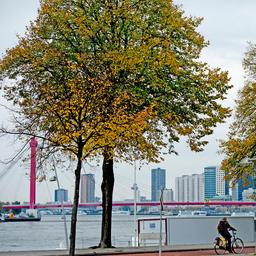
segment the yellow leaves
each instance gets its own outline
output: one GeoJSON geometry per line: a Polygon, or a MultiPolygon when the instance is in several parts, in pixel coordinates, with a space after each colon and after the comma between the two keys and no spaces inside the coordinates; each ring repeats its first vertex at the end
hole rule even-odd
{"type": "Polygon", "coordinates": [[[225,158],[222,163],[222,167],[228,173],[230,178],[237,180],[243,177],[247,177],[250,175],[255,174],[256,162],[249,164],[242,164],[242,160],[248,158],[255,159],[256,155],[256,103],[256,90],[254,61],[255,59],[255,46],[250,45],[249,49],[245,56],[244,62],[244,66],[250,76],[251,76],[239,93],[236,103],[235,115],[234,120],[230,128],[229,136],[228,140],[221,143],[221,151],[225,154],[225,158]]]}
{"type": "Polygon", "coordinates": [[[105,53],[104,59],[107,61],[111,61],[113,63],[112,66],[113,75],[117,75],[120,70],[124,69],[130,72],[134,72],[138,67],[139,66],[145,62],[144,56],[143,53],[144,49],[142,48],[137,48],[137,49],[117,50],[113,50],[105,53]]]}
{"type": "Polygon", "coordinates": [[[193,131],[193,127],[187,127],[189,126],[185,127],[181,127],[177,128],[177,130],[181,136],[182,135],[185,136],[191,134],[193,131]]]}
{"type": "Polygon", "coordinates": [[[41,7],[41,12],[47,14],[45,13],[50,13],[51,8],[50,7],[49,5],[45,3],[46,4],[42,4],[41,7]]]}
{"type": "Polygon", "coordinates": [[[43,131],[51,130],[47,136],[58,145],[74,150],[78,138],[84,142],[84,154],[108,146],[116,147],[121,156],[132,148],[136,148],[136,155],[156,160],[161,147],[166,146],[162,137],[167,134],[176,142],[179,135],[191,136],[191,149],[198,150],[199,141],[202,136],[210,133],[212,127],[226,115],[226,109],[212,103],[225,95],[227,77],[218,70],[210,70],[206,64],[197,61],[200,51],[205,45],[203,38],[196,31],[199,20],[185,17],[183,12],[168,0],[145,0],[136,2],[125,0],[116,2],[110,1],[88,1],[42,0],[42,5],[37,20],[28,31],[17,47],[8,52],[0,68],[15,78],[19,77],[23,79],[16,87],[12,87],[9,94],[16,101],[20,102],[24,116],[32,123],[35,117],[43,131]],[[22,97],[20,91],[26,92],[22,97]]]}

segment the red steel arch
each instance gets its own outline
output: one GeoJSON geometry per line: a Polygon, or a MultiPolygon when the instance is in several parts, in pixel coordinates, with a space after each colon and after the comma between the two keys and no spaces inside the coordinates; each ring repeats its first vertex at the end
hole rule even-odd
{"type": "MultiPolygon", "coordinates": [[[[166,206],[218,206],[216,205],[223,206],[256,206],[256,202],[254,201],[243,202],[241,201],[208,201],[206,202],[164,202],[162,203],[166,206]]],[[[36,204],[35,203],[34,208],[38,209],[47,208],[61,208],[61,204],[36,204]]],[[[4,204],[3,209],[7,210],[14,209],[24,209],[30,208],[28,204],[24,205],[5,205],[4,204]]],[[[159,206],[161,202],[137,202],[137,206],[159,206]]],[[[113,202],[113,206],[133,206],[135,202],[113,202]]],[[[100,203],[95,203],[79,204],[79,207],[101,207],[101,203],[99,202],[100,203]]],[[[69,208],[73,206],[72,204],[64,204],[64,207],[69,208]]]]}

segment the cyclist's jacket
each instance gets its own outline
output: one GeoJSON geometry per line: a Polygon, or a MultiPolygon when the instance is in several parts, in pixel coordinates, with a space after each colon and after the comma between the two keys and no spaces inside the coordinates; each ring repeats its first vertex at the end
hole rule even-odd
{"type": "Polygon", "coordinates": [[[219,233],[228,232],[229,228],[231,230],[235,230],[233,231],[237,230],[231,226],[230,225],[228,222],[228,221],[221,220],[219,223],[217,228],[219,233]]]}

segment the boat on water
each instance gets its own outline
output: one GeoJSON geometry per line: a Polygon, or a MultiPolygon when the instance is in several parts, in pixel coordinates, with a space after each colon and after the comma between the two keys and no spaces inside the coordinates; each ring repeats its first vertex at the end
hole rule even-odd
{"type": "Polygon", "coordinates": [[[14,215],[13,211],[8,214],[5,214],[0,220],[0,222],[23,222],[40,221],[41,219],[41,217],[37,210],[33,209],[29,209],[24,213],[22,213],[18,215],[14,215]]]}
{"type": "Polygon", "coordinates": [[[196,211],[192,211],[192,215],[195,216],[207,216],[207,211],[198,210],[196,211]]]}
{"type": "Polygon", "coordinates": [[[180,210],[178,214],[178,216],[192,216],[190,217],[197,216],[207,216],[207,211],[196,210],[194,211],[187,211],[189,210],[182,211],[180,210]]]}
{"type": "Polygon", "coordinates": [[[116,211],[112,211],[112,215],[131,215],[130,211],[126,210],[114,210],[116,211]]]}
{"type": "Polygon", "coordinates": [[[5,217],[5,218],[0,221],[2,222],[22,222],[37,221],[41,221],[41,217],[36,217],[38,218],[32,217],[23,217],[17,216],[13,218],[6,217],[8,218],[5,217]]]}

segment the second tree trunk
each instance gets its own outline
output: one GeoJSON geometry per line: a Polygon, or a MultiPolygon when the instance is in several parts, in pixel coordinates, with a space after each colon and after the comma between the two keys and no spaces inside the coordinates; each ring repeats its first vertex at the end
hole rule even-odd
{"type": "Polygon", "coordinates": [[[101,240],[99,246],[101,248],[111,248],[112,246],[111,238],[112,216],[112,204],[113,194],[114,182],[113,161],[113,149],[111,148],[107,148],[104,152],[104,157],[102,170],[103,172],[103,178],[101,187],[102,193],[102,209],[103,207],[102,219],[101,240]]]}

